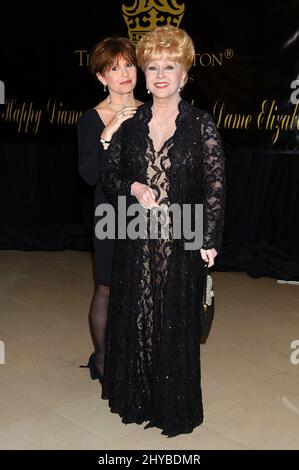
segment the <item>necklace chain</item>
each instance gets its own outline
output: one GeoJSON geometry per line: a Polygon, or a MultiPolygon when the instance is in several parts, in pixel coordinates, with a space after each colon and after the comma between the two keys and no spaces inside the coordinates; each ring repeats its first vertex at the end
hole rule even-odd
{"type": "MultiPolygon", "coordinates": [[[[114,104],[114,105],[119,106],[121,106],[121,108],[116,110],[114,109],[113,109],[113,102],[112,102],[110,94],[107,97],[107,101],[110,107],[115,111],[118,111],[123,109],[127,107],[129,105],[123,105],[125,106],[118,104],[114,104]]],[[[135,100],[134,101],[134,105],[136,105],[135,100]]]]}

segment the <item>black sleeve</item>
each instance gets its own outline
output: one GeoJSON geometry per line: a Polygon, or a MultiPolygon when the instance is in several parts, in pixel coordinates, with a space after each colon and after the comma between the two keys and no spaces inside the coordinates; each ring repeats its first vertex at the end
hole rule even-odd
{"type": "Polygon", "coordinates": [[[93,185],[97,184],[100,174],[101,166],[105,157],[106,149],[105,151],[100,141],[100,136],[103,130],[104,126],[100,119],[96,114],[96,110],[88,110],[80,118],[77,125],[77,130],[79,154],[79,172],[82,177],[88,184],[93,185]]]}
{"type": "Polygon", "coordinates": [[[201,127],[203,142],[204,157],[203,160],[203,175],[204,179],[203,183],[204,193],[204,229],[203,244],[202,248],[207,249],[215,248],[218,252],[222,243],[222,234],[224,221],[225,203],[225,190],[226,186],[225,171],[225,158],[221,138],[215,123],[210,113],[204,112],[201,127]]]}
{"type": "MultiPolygon", "coordinates": [[[[134,181],[137,181],[133,178],[127,178],[124,173],[124,165],[122,147],[122,127],[112,136],[112,141],[107,152],[107,156],[104,161],[100,179],[103,190],[108,198],[115,207],[117,207],[118,196],[124,196],[131,197],[131,186],[134,181]]],[[[135,196],[133,201],[136,202],[135,196]]]]}

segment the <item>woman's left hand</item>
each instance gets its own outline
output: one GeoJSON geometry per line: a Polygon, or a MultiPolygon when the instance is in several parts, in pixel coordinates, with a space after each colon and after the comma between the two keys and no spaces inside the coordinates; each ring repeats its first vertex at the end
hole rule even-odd
{"type": "Polygon", "coordinates": [[[213,249],[206,249],[208,250],[202,249],[200,249],[201,256],[202,258],[205,262],[208,262],[208,267],[210,267],[214,265],[214,260],[217,255],[217,253],[216,249],[212,248],[213,249]]]}

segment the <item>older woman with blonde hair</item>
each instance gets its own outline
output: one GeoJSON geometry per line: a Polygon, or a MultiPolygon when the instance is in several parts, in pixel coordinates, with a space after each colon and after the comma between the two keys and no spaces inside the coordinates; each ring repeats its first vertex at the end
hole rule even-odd
{"type": "MultiPolygon", "coordinates": [[[[199,344],[200,330],[199,315],[203,290],[205,262],[212,266],[221,246],[225,192],[224,158],[220,136],[211,115],[181,99],[180,91],[188,79],[188,72],[194,61],[194,48],[191,38],[184,30],[170,26],[163,26],[145,35],[138,44],[136,52],[138,63],[145,74],[147,88],[152,95],[153,100],[139,107],[132,119],[126,121],[113,137],[101,176],[102,186],[107,197],[115,207],[120,196],[125,196],[127,203],[136,202],[146,215],[147,223],[162,210],[169,229],[165,235],[160,226],[154,237],[146,223],[147,235],[119,237],[115,244],[115,254],[112,274],[102,398],[108,399],[111,410],[121,416],[124,423],[142,423],[148,421],[146,428],[154,426],[162,429],[162,434],[169,436],[190,432],[203,421],[203,413],[200,377],[200,355],[199,344]],[[178,237],[175,233],[175,213],[169,210],[173,205],[182,209],[179,219],[185,221],[183,209],[188,206],[191,214],[191,227],[196,226],[196,205],[202,205],[203,215],[201,244],[191,249],[185,247],[190,238],[185,232],[178,237]]],[[[192,233],[196,239],[196,230],[192,233]]]]}

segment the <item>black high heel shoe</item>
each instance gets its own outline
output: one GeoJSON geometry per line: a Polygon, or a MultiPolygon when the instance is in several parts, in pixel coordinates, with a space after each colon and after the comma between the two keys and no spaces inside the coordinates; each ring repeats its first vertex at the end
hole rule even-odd
{"type": "Polygon", "coordinates": [[[95,381],[97,378],[102,385],[103,380],[103,376],[98,370],[96,366],[95,359],[95,352],[93,352],[90,356],[89,360],[87,364],[88,365],[81,365],[78,367],[83,368],[89,368],[90,378],[95,381]]]}

